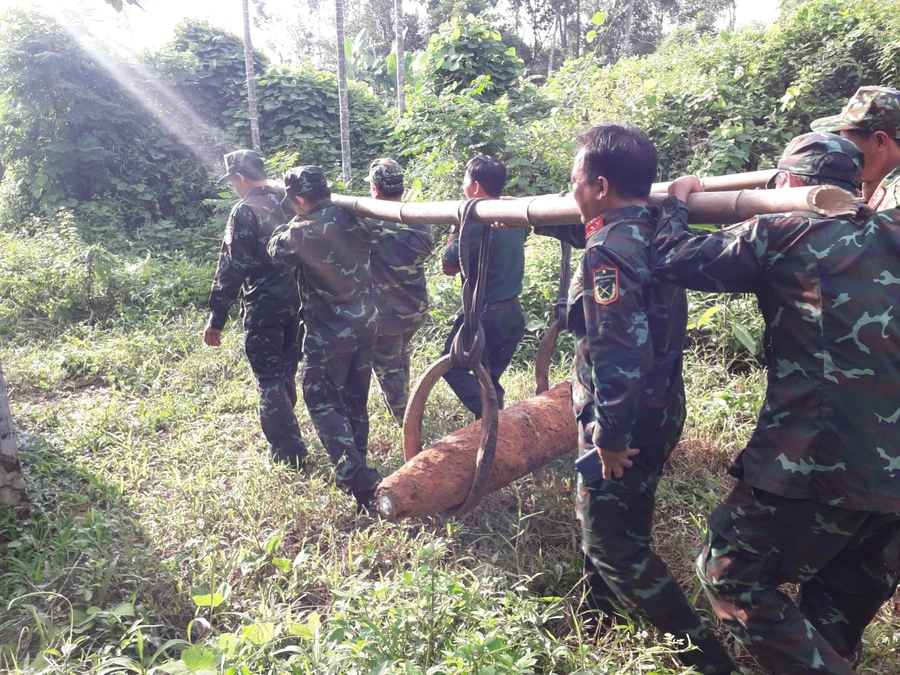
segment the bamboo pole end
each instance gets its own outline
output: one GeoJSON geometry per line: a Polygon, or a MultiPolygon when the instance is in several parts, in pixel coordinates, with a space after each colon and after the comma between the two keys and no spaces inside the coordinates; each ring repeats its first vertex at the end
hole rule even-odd
{"type": "Polygon", "coordinates": [[[813,188],[810,192],[809,199],[811,210],[829,217],[834,217],[846,215],[856,215],[863,201],[851,193],[836,186],[828,185],[820,185],[813,188]]]}

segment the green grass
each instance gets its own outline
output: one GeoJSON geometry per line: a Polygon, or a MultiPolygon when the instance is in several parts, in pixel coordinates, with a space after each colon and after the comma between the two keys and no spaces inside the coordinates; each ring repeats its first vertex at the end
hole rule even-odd
{"type": "MultiPolygon", "coordinates": [[[[150,672],[429,674],[460,673],[683,673],[670,654],[678,645],[658,644],[646,626],[630,624],[594,643],[582,639],[574,611],[579,601],[580,556],[573,504],[573,466],[568,457],[489,497],[471,514],[459,519],[439,516],[393,524],[355,514],[352,499],[333,487],[328,463],[301,404],[300,423],[312,450],[310,475],[298,477],[270,465],[256,419],[256,392],[233,325],[220,350],[203,347],[201,315],[160,313],[103,328],[75,324],[55,338],[17,340],[0,349],[17,424],[33,513],[26,521],[0,520],[0,668],[13,672],[97,673],[150,672]]],[[[729,484],[723,469],[750,429],[763,382],[758,370],[734,379],[721,368],[688,360],[691,441],[676,457],[659,493],[657,545],[702,611],[709,612],[691,568],[704,516],[729,484]]],[[[400,436],[375,389],[370,399],[372,457],[389,471],[401,465],[400,436]]],[[[900,619],[887,608],[869,630],[871,672],[899,672],[900,662],[894,654],[900,619]]],[[[445,384],[438,385],[427,413],[426,436],[434,440],[469,420],[445,384]]],[[[525,364],[516,364],[504,379],[510,403],[530,395],[534,375],[525,364]]],[[[445,326],[425,328],[414,360],[417,373],[437,354],[445,326]]],[[[562,380],[571,362],[564,359],[553,375],[562,380]]]]}

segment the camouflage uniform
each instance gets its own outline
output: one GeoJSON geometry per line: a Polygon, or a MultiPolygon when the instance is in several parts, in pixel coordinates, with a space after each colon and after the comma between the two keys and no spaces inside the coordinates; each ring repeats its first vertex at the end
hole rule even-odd
{"type": "MultiPolygon", "coordinates": [[[[814,131],[837,133],[841,131],[856,131],[869,132],[882,131],[892,138],[900,139],[900,90],[886,87],[861,87],[839,115],[815,120],[811,126],[814,131]]],[[[880,211],[900,207],[900,164],[882,180],[870,198],[868,204],[871,209],[880,211]]]]}
{"type": "MultiPolygon", "coordinates": [[[[429,303],[424,264],[433,250],[432,230],[430,225],[410,226],[378,220],[367,220],[372,236],[371,275],[377,314],[377,339],[374,349],[373,369],[377,377],[388,408],[396,419],[402,422],[409,396],[410,366],[410,343],[415,333],[427,320],[429,303]]],[[[381,159],[373,161],[368,178],[384,195],[403,194],[403,174],[398,164],[392,159],[381,159]]]]}
{"type": "Polygon", "coordinates": [[[682,355],[687,315],[685,291],[652,279],[648,248],[657,224],[656,207],[634,206],[610,211],[580,229],[586,235],[586,250],[571,287],[568,308],[568,325],[576,341],[572,395],[581,455],[602,449],[620,453],[633,446],[641,450],[621,479],[578,479],[577,514],[582,525],[588,606],[611,617],[616,611],[614,602],[643,617],[659,629],[697,647],[679,655],[681,661],[703,673],[731,673],[734,662],[691,606],[665,564],[650,547],[656,488],[667,459],[679,441],[685,418],[682,355]]]}
{"type": "MultiPolygon", "coordinates": [[[[874,213],[865,207],[856,217],[826,218],[803,212],[763,216],[709,235],[696,236],[687,229],[687,205],[670,196],[666,201],[653,247],[655,275],[670,282],[702,291],[755,293],[766,324],[767,393],[754,434],[729,471],[739,479],[732,493],[710,514],[707,539],[697,562],[701,580],[721,620],[769,673],[851,673],[863,630],[896,583],[900,537],[900,322],[893,315],[900,300],[900,279],[893,274],[900,251],[900,211],[874,213]],[[784,583],[801,584],[797,604],[777,589],[784,583]]],[[[808,134],[789,146],[779,168],[828,180],[840,177],[859,185],[862,154],[853,144],[830,134],[808,134]]]]}
{"type": "MultiPolygon", "coordinates": [[[[275,461],[291,464],[301,463],[307,452],[294,411],[297,395],[295,382],[299,359],[298,341],[300,300],[298,290],[288,268],[273,261],[266,252],[266,245],[275,228],[290,219],[280,204],[284,193],[274,187],[254,187],[231,211],[221,249],[218,266],[209,299],[210,315],[207,328],[221,330],[225,326],[229,309],[241,292],[245,351],[256,381],[259,394],[259,417],[263,432],[270,445],[270,454],[275,461]]],[[[255,152],[244,150],[226,155],[226,166],[230,174],[240,172],[251,176],[263,171],[262,161],[255,152]]]]}
{"type": "MultiPolygon", "coordinates": [[[[314,205],[310,214],[298,216],[275,232],[268,245],[269,252],[275,260],[297,268],[304,310],[306,333],[304,343],[303,391],[304,399],[319,438],[336,468],[336,477],[342,488],[354,494],[361,504],[370,499],[380,479],[378,471],[366,465],[368,430],[367,402],[372,368],[372,346],[375,341],[375,312],[369,273],[370,234],[364,223],[337,206],[329,198],[314,205]]],[[[309,194],[311,190],[328,186],[319,167],[304,167],[285,173],[286,192],[289,196],[309,194]]]]}

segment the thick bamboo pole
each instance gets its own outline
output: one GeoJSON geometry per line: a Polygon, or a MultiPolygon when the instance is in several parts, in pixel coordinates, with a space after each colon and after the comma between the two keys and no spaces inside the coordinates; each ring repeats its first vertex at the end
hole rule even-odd
{"type": "MultiPolygon", "coordinates": [[[[701,183],[707,192],[729,191],[766,188],[768,181],[778,172],[777,168],[759,171],[700,178],[701,183]]],[[[653,183],[651,193],[666,193],[671,182],[653,183]]]]}
{"type": "MultiPolygon", "coordinates": [[[[810,211],[826,217],[855,213],[860,200],[847,191],[834,186],[823,185],[774,190],[748,190],[691,194],[688,201],[691,223],[724,224],[740,222],[761,214],[795,211],[810,211]]],[[[477,203],[473,209],[474,222],[488,223],[502,222],[509,226],[527,227],[537,225],[566,225],[580,221],[578,208],[572,196],[545,195],[511,200],[488,200],[477,203]]],[[[333,201],[357,216],[411,224],[458,225],[463,201],[427,202],[393,202],[361,197],[334,195],[333,201]]],[[[664,194],[655,193],[650,195],[650,203],[660,205],[665,198],[664,194]]]]}
{"type": "MultiPolygon", "coordinates": [[[[444,512],[463,503],[473,482],[481,431],[480,422],[476,422],[432,444],[382,482],[376,494],[377,509],[384,518],[395,521],[405,518],[444,512]]],[[[566,381],[540,395],[520,402],[500,411],[495,457],[484,492],[493,492],[528,474],[577,447],[577,432],[570,401],[570,384],[566,381]]]]}

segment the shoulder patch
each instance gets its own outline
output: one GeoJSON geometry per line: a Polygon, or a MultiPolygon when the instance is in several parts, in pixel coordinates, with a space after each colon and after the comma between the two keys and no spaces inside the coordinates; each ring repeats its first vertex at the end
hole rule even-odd
{"type": "Polygon", "coordinates": [[[600,305],[609,305],[616,301],[619,297],[619,271],[617,267],[604,265],[592,270],[592,274],[594,287],[594,301],[600,305]]]}
{"type": "Polygon", "coordinates": [[[229,217],[226,227],[224,237],[224,243],[226,247],[230,248],[232,244],[234,231],[234,226],[233,219],[229,217]]]}
{"type": "Polygon", "coordinates": [[[868,202],[868,206],[874,210],[878,209],[885,197],[887,192],[885,186],[879,186],[870,198],[868,202]]]}

